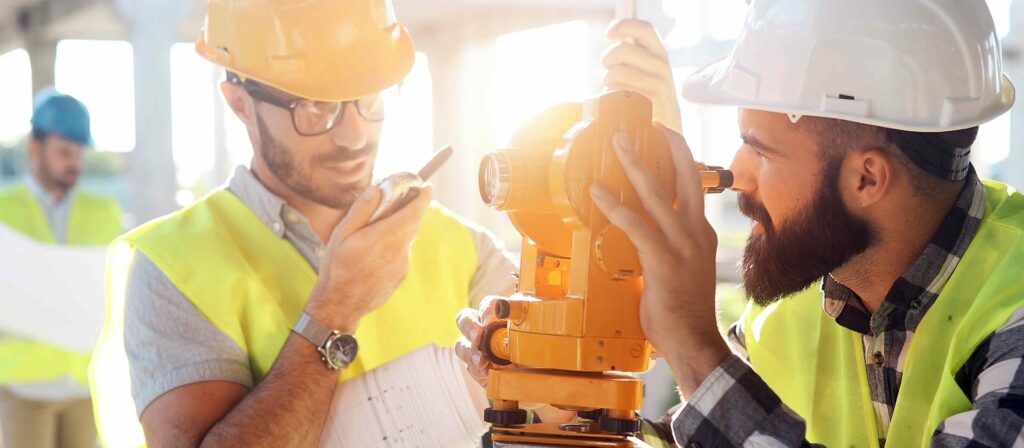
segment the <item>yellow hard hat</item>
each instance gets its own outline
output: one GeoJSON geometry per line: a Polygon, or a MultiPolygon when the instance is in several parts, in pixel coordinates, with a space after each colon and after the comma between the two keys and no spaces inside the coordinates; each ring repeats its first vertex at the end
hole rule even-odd
{"type": "Polygon", "coordinates": [[[203,57],[246,79],[251,79],[300,97],[322,101],[347,101],[374,94],[400,82],[410,72],[415,56],[415,51],[407,30],[396,21],[391,0],[208,0],[205,26],[196,44],[196,50],[203,57]]]}

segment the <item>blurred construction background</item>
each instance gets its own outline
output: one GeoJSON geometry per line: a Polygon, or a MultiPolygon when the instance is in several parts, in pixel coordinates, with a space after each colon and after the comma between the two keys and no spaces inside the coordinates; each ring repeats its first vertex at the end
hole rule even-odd
{"type": "MultiPolygon", "coordinates": [[[[252,150],[242,125],[230,115],[216,88],[225,74],[197,56],[192,47],[202,25],[203,0],[0,0],[0,186],[19,180],[24,175],[24,152],[34,92],[49,86],[82,99],[93,115],[93,133],[98,151],[89,153],[84,188],[118,197],[132,226],[186,205],[225,181],[235,164],[248,164],[252,150]]],[[[375,171],[378,176],[417,167],[436,147],[451,143],[457,155],[435,178],[437,199],[455,211],[495,231],[515,249],[519,237],[502,214],[483,207],[477,192],[477,167],[482,155],[503,144],[524,119],[551,104],[579,100],[600,91],[600,56],[608,45],[603,33],[616,11],[614,0],[394,0],[398,17],[410,30],[419,50],[415,68],[401,88],[400,106],[390,107],[375,171]]],[[[654,23],[669,50],[677,85],[693,70],[726,54],[740,29],[748,5],[742,0],[650,0],[641,2],[640,16],[654,23]]],[[[1024,186],[1024,102],[1019,102],[1014,111],[983,127],[972,157],[981,176],[1024,186]]],[[[735,268],[749,224],[734,208],[735,196],[727,194],[709,198],[709,217],[721,234],[720,268],[723,323],[734,317],[742,303],[735,268]]],[[[683,103],[683,131],[698,160],[727,166],[739,145],[734,110],[699,108],[683,103]]],[[[1007,71],[1014,80],[1024,79],[1024,0],[989,0],[1002,39],[1007,71]]]]}

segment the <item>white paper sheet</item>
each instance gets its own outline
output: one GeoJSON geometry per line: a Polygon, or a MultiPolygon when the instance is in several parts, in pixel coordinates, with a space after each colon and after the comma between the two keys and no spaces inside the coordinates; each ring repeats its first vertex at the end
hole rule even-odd
{"type": "Polygon", "coordinates": [[[0,333],[45,342],[78,352],[91,352],[101,330],[105,317],[104,280],[106,248],[102,246],[92,247],[78,247],[38,243],[5,226],[0,225],[0,333]]]}
{"type": "Polygon", "coordinates": [[[479,446],[481,437],[488,427],[483,421],[483,410],[488,406],[485,391],[469,377],[464,366],[451,349],[429,345],[340,385],[335,394],[328,419],[320,439],[319,447],[416,448],[454,448],[479,446]]]}

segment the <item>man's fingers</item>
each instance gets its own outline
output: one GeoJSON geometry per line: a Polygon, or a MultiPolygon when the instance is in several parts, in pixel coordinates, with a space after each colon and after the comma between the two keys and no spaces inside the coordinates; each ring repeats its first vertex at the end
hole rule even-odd
{"type": "Polygon", "coordinates": [[[471,356],[474,350],[471,343],[464,337],[460,337],[457,341],[454,346],[455,354],[456,352],[457,357],[467,364],[471,363],[471,356]]]}
{"type": "Polygon", "coordinates": [[[382,224],[388,222],[398,223],[417,222],[421,219],[426,210],[429,206],[433,197],[432,193],[433,189],[429,183],[420,188],[415,198],[410,202],[389,216],[379,220],[382,224]]]}
{"type": "Polygon", "coordinates": [[[489,369],[490,363],[487,357],[482,352],[478,350],[465,338],[460,338],[456,343],[454,348],[457,356],[470,367],[474,368],[482,372],[486,375],[486,371],[489,369]]]}
{"type": "Polygon", "coordinates": [[[460,311],[456,320],[457,326],[464,337],[474,344],[477,344],[482,334],[483,327],[480,318],[480,312],[473,309],[467,308],[460,311]]]}
{"type": "Polygon", "coordinates": [[[607,49],[602,57],[602,65],[607,69],[617,66],[622,65],[634,67],[652,75],[658,75],[664,77],[665,72],[669,70],[669,66],[655,55],[636,44],[625,42],[620,42],[607,49]]]}
{"type": "MultiPolygon", "coordinates": [[[[653,92],[652,87],[656,87],[666,83],[664,79],[660,77],[634,67],[627,65],[617,65],[607,70],[602,79],[602,84],[606,86],[616,84],[632,86],[634,87],[628,90],[640,91],[645,91],[653,92]]],[[[653,100],[659,99],[656,95],[652,95],[641,92],[653,100]]]]}
{"type": "Polygon", "coordinates": [[[343,240],[360,229],[366,226],[372,216],[380,204],[382,195],[380,189],[376,187],[370,186],[364,190],[349,209],[345,216],[335,229],[332,236],[333,239],[343,240]]]}
{"type": "Polygon", "coordinates": [[[601,186],[596,183],[591,185],[590,193],[595,205],[599,208],[612,223],[624,231],[637,249],[642,253],[657,253],[663,251],[666,247],[664,238],[643,219],[641,215],[632,210],[601,186]]]}
{"type": "Polygon", "coordinates": [[[376,221],[372,227],[379,238],[393,239],[397,237],[404,241],[411,241],[418,231],[424,215],[432,200],[432,188],[429,184],[421,188],[415,199],[390,215],[376,221]]]}
{"type": "Polygon", "coordinates": [[[609,39],[621,41],[630,38],[634,39],[636,43],[663,61],[668,62],[668,54],[657,32],[650,23],[642,20],[634,19],[624,19],[613,22],[606,31],[606,35],[609,39]]]}
{"type": "Polygon", "coordinates": [[[486,356],[480,351],[473,347],[469,341],[464,338],[460,338],[455,345],[455,352],[458,357],[469,366],[485,373],[491,363],[486,356]]]}
{"type": "Polygon", "coordinates": [[[669,143],[676,174],[676,180],[675,184],[677,200],[680,205],[678,212],[689,218],[704,217],[704,196],[699,173],[692,154],[683,136],[677,132],[660,123],[655,122],[654,126],[663,132],[669,143]]]}
{"type": "Polygon", "coordinates": [[[626,174],[637,193],[644,207],[651,215],[659,227],[666,233],[677,226],[677,220],[671,197],[659,183],[657,179],[647,167],[639,154],[625,133],[618,133],[613,137],[613,142],[616,152],[626,174]]]}

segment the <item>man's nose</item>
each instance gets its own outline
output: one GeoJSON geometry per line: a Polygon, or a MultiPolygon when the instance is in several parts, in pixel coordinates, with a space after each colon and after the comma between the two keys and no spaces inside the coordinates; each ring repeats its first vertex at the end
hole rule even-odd
{"type": "Polygon", "coordinates": [[[748,151],[741,148],[734,157],[729,169],[732,171],[734,180],[731,190],[742,193],[750,193],[757,189],[756,175],[757,171],[756,166],[757,166],[756,155],[753,151],[748,151]]]}
{"type": "Polygon", "coordinates": [[[335,126],[331,133],[332,140],[336,145],[357,150],[365,147],[368,142],[369,136],[366,120],[360,115],[354,103],[345,104],[346,109],[343,113],[342,121],[335,126]]]}

